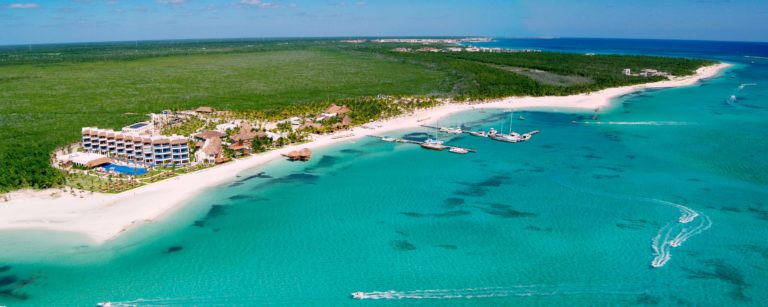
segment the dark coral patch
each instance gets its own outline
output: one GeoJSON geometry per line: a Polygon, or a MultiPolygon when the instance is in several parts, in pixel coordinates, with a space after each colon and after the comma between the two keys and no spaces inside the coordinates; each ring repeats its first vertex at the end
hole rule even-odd
{"type": "Polygon", "coordinates": [[[712,269],[710,271],[704,270],[697,270],[685,268],[682,269],[688,273],[688,279],[710,279],[719,280],[733,286],[732,290],[729,292],[729,296],[735,300],[740,301],[749,301],[750,299],[744,293],[744,288],[751,286],[746,283],[742,273],[735,267],[719,259],[704,262],[706,265],[712,269]]]}
{"type": "Polygon", "coordinates": [[[405,240],[395,240],[397,241],[393,241],[393,246],[396,250],[405,251],[411,251],[416,249],[416,246],[405,240]]]}
{"type": "Polygon", "coordinates": [[[182,246],[171,246],[173,247],[169,247],[164,253],[174,253],[179,252],[184,249],[183,248],[182,246]]]}
{"type": "Polygon", "coordinates": [[[0,276],[0,287],[3,287],[11,285],[15,283],[19,280],[17,276],[13,275],[7,275],[5,276],[0,276]]]}
{"type": "Polygon", "coordinates": [[[305,170],[307,171],[311,171],[320,169],[329,168],[337,164],[339,159],[339,158],[334,156],[328,155],[323,155],[318,162],[314,165],[306,168],[305,170]]]}
{"type": "Polygon", "coordinates": [[[319,176],[311,174],[305,173],[297,173],[281,177],[272,179],[257,186],[253,188],[256,189],[268,188],[275,185],[282,184],[315,184],[319,177],[319,176]]]}
{"type": "Polygon", "coordinates": [[[527,230],[543,232],[550,232],[554,229],[549,227],[545,228],[540,227],[532,225],[529,225],[523,229],[527,230]]]}
{"type": "Polygon", "coordinates": [[[637,297],[636,303],[640,305],[659,305],[660,303],[660,298],[658,297],[652,296],[648,294],[643,294],[637,297]]]}
{"type": "Polygon", "coordinates": [[[506,175],[495,175],[483,180],[473,183],[463,182],[459,184],[463,185],[467,188],[453,192],[458,195],[469,196],[476,196],[474,197],[484,196],[489,190],[489,188],[495,187],[499,187],[504,184],[508,184],[510,180],[510,177],[506,175]]]}
{"type": "Polygon", "coordinates": [[[498,216],[505,218],[514,218],[535,217],[539,215],[536,213],[520,211],[514,209],[508,205],[496,203],[488,203],[489,206],[485,208],[480,209],[488,214],[498,216]]]}
{"type": "Polygon", "coordinates": [[[466,201],[462,198],[458,198],[452,197],[453,198],[448,198],[444,199],[443,204],[444,202],[444,207],[449,208],[455,208],[464,204],[465,202],[466,201]]]}
{"type": "Polygon", "coordinates": [[[437,214],[433,214],[432,216],[440,218],[445,218],[461,216],[472,214],[468,211],[462,210],[456,210],[454,211],[449,211],[442,213],[437,214]]]}
{"type": "Polygon", "coordinates": [[[399,214],[405,215],[411,217],[422,217],[425,215],[417,212],[402,212],[399,214]]]}

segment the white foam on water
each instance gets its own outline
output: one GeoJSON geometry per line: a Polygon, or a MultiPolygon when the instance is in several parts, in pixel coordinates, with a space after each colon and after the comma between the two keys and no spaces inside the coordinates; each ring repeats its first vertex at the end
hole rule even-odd
{"type": "Polygon", "coordinates": [[[648,198],[619,195],[601,191],[596,191],[583,188],[578,188],[561,178],[557,178],[556,182],[568,188],[582,192],[596,195],[625,200],[650,202],[673,207],[679,210],[680,214],[677,220],[677,224],[668,224],[661,228],[653,239],[651,246],[654,258],[651,262],[651,266],[656,268],[664,266],[671,258],[671,248],[680,246],[689,239],[709,229],[712,225],[711,219],[707,216],[703,215],[689,207],[672,202],[654,198],[648,198]],[[695,227],[691,228],[686,226],[701,216],[699,224],[695,227]]]}
{"type": "Polygon", "coordinates": [[[658,199],[650,198],[646,198],[643,200],[648,200],[677,208],[680,211],[681,215],[678,220],[681,223],[685,224],[693,221],[697,217],[699,216],[699,213],[690,208],[683,205],[671,202],[658,199]]]}
{"type": "Polygon", "coordinates": [[[670,227],[670,223],[659,229],[659,231],[652,241],[652,249],[654,252],[654,257],[650,265],[655,268],[662,267],[671,259],[669,244],[669,237],[673,227],[670,227]],[[662,240],[662,234],[664,235],[662,240]]]}
{"type": "Polygon", "coordinates": [[[597,287],[594,285],[579,285],[575,286],[561,285],[519,285],[515,286],[455,289],[436,289],[420,290],[398,291],[393,290],[387,291],[356,292],[355,299],[380,300],[426,299],[471,299],[518,296],[522,297],[537,296],[567,295],[590,294],[621,295],[640,294],[645,292],[641,289],[618,289],[614,286],[609,287],[609,291],[605,291],[606,287],[597,287]]]}
{"type": "Polygon", "coordinates": [[[744,83],[739,86],[739,90],[741,90],[748,86],[755,86],[758,84],[754,83],[744,83]]]}
{"type": "Polygon", "coordinates": [[[600,125],[635,125],[658,126],[682,126],[689,125],[692,124],[688,122],[670,121],[610,121],[606,122],[600,121],[585,121],[581,124],[600,125]]]}
{"type": "Polygon", "coordinates": [[[699,225],[691,229],[683,228],[679,234],[673,238],[670,242],[670,246],[674,247],[678,247],[682,245],[686,241],[690,238],[701,233],[702,232],[709,229],[712,225],[712,223],[708,216],[704,216],[700,221],[699,225]]]}
{"type": "MultiPolygon", "coordinates": [[[[705,215],[701,215],[700,221],[698,225],[692,228],[683,226],[682,217],[679,221],[679,224],[669,227],[669,224],[661,228],[652,242],[652,247],[654,258],[651,263],[651,267],[663,267],[671,258],[671,254],[670,249],[678,247],[692,237],[697,235],[710,228],[712,225],[711,219],[705,215]],[[663,240],[661,237],[663,232],[664,234],[663,240]],[[676,232],[674,236],[670,235],[676,232]]],[[[699,212],[695,214],[699,217],[699,212]]]]}

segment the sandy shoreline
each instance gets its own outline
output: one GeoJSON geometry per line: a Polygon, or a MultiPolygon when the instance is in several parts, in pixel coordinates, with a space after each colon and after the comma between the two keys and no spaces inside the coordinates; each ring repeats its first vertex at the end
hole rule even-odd
{"type": "Polygon", "coordinates": [[[0,202],[0,230],[38,229],[79,233],[86,236],[97,244],[105,242],[138,225],[152,222],[172,213],[205,189],[234,179],[237,174],[270,161],[289,151],[304,147],[312,149],[352,140],[372,134],[381,136],[384,132],[416,127],[455,113],[475,109],[513,109],[518,110],[539,108],[581,110],[592,110],[609,106],[612,99],[626,94],[645,89],[677,87],[693,85],[701,80],[714,77],[731,64],[721,64],[700,68],[694,76],[640,85],[612,88],[593,93],[559,97],[513,97],[481,103],[469,104],[448,104],[379,122],[381,127],[370,129],[359,127],[336,134],[320,136],[311,142],[256,155],[219,166],[187,174],[117,194],[85,193],[83,198],[66,193],[54,198],[50,195],[60,190],[32,191],[26,190],[9,193],[10,202],[0,202]],[[351,134],[355,136],[338,138],[351,134]]]}

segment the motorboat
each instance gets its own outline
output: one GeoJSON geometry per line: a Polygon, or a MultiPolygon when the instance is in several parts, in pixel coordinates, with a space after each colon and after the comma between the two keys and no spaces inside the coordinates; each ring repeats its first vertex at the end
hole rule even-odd
{"type": "Polygon", "coordinates": [[[112,303],[110,302],[101,302],[97,303],[97,306],[104,307],[111,307],[112,305],[112,303]]]}
{"type": "Polygon", "coordinates": [[[449,151],[453,153],[461,154],[465,154],[469,152],[467,149],[458,147],[451,147],[449,151]]]}
{"type": "Polygon", "coordinates": [[[361,292],[354,292],[350,295],[352,295],[352,298],[357,299],[364,299],[365,297],[365,293],[361,292]]]}
{"type": "Polygon", "coordinates": [[[395,138],[389,137],[382,137],[381,140],[387,142],[394,142],[395,140],[395,138]]]}
{"type": "Polygon", "coordinates": [[[470,131],[469,134],[474,136],[483,137],[488,137],[488,133],[484,131],[470,131]]]}

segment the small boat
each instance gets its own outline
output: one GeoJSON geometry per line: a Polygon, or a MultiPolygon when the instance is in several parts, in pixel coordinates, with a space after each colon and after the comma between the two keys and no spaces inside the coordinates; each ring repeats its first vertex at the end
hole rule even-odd
{"type": "Polygon", "coordinates": [[[488,137],[488,133],[484,131],[470,131],[469,134],[474,136],[483,137],[488,137]]]}
{"type": "Polygon", "coordinates": [[[494,135],[490,136],[491,139],[499,141],[514,143],[521,142],[522,140],[520,136],[507,135],[503,134],[496,134],[498,135],[494,135]]]}
{"type": "Polygon", "coordinates": [[[112,305],[112,303],[110,302],[101,302],[97,303],[97,306],[104,307],[111,307],[112,305]]]}
{"type": "Polygon", "coordinates": [[[525,120],[525,119],[521,114],[518,118],[518,120],[525,120]]]}
{"type": "Polygon", "coordinates": [[[461,154],[465,154],[469,152],[468,150],[463,148],[457,147],[451,147],[449,151],[453,153],[461,154]]]}
{"type": "Polygon", "coordinates": [[[387,142],[393,142],[397,139],[390,137],[382,137],[381,140],[387,142]]]}
{"type": "Polygon", "coordinates": [[[462,129],[459,127],[455,128],[449,127],[442,127],[438,129],[440,130],[438,131],[443,132],[451,134],[459,134],[463,133],[462,129]]]}
{"type": "Polygon", "coordinates": [[[364,293],[362,292],[354,292],[350,295],[352,295],[352,298],[357,299],[364,299],[366,297],[364,293]]]}
{"type": "Polygon", "coordinates": [[[735,102],[737,100],[737,96],[735,95],[731,95],[729,99],[730,102],[735,102]]]}
{"type": "Polygon", "coordinates": [[[427,149],[438,150],[442,150],[446,148],[442,141],[432,139],[428,139],[423,143],[422,142],[421,147],[427,149]]]}

